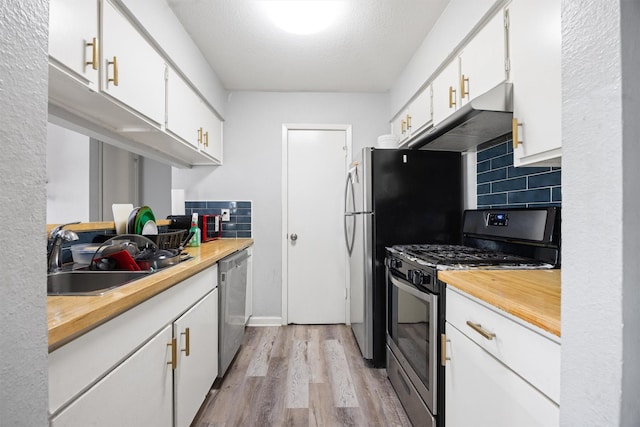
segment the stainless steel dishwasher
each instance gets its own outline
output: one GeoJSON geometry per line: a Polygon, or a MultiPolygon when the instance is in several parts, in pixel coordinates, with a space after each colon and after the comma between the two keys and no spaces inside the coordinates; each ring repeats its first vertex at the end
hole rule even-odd
{"type": "Polygon", "coordinates": [[[247,277],[247,261],[250,255],[246,249],[224,258],[218,262],[219,272],[219,330],[218,377],[223,377],[236,354],[243,340],[245,325],[245,312],[247,277]]]}

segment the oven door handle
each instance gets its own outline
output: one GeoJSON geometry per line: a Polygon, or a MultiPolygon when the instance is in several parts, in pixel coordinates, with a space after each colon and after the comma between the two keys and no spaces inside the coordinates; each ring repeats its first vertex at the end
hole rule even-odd
{"type": "Polygon", "coordinates": [[[393,285],[406,292],[424,301],[429,301],[429,293],[423,292],[412,286],[404,283],[400,280],[390,274],[390,279],[393,285]]]}

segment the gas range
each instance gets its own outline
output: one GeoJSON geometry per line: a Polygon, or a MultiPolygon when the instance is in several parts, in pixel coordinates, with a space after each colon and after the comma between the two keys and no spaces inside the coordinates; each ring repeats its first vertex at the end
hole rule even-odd
{"type": "Polygon", "coordinates": [[[553,207],[547,208],[487,210],[466,210],[463,216],[462,245],[436,244],[423,244],[397,245],[387,248],[388,255],[421,265],[439,270],[485,268],[532,269],[557,268],[560,264],[560,209],[553,207]]]}
{"type": "Polygon", "coordinates": [[[560,267],[560,208],[551,207],[530,209],[472,210],[464,211],[462,237],[462,244],[413,244],[388,247],[385,263],[387,270],[387,368],[388,376],[409,416],[415,424],[437,427],[444,425],[444,366],[439,362],[443,344],[440,339],[445,330],[446,310],[446,285],[438,279],[438,272],[444,270],[495,269],[547,269],[560,267]]]}
{"type": "Polygon", "coordinates": [[[411,245],[396,245],[387,249],[389,254],[416,263],[416,264],[441,270],[484,269],[535,269],[554,268],[554,264],[498,250],[478,248],[460,245],[419,244],[411,245]]]}

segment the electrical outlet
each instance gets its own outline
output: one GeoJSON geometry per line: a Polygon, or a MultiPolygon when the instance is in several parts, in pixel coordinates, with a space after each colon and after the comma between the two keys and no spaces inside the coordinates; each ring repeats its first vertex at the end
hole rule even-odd
{"type": "Polygon", "coordinates": [[[226,222],[230,221],[230,210],[228,209],[221,209],[222,221],[226,222]]]}

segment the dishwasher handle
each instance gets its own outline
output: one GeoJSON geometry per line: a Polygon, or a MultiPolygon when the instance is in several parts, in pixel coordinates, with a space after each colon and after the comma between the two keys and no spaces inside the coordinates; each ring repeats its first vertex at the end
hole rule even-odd
{"type": "Polygon", "coordinates": [[[218,262],[219,266],[221,272],[226,272],[234,268],[239,267],[243,263],[250,257],[249,253],[246,249],[241,251],[234,254],[228,256],[218,262]]]}

